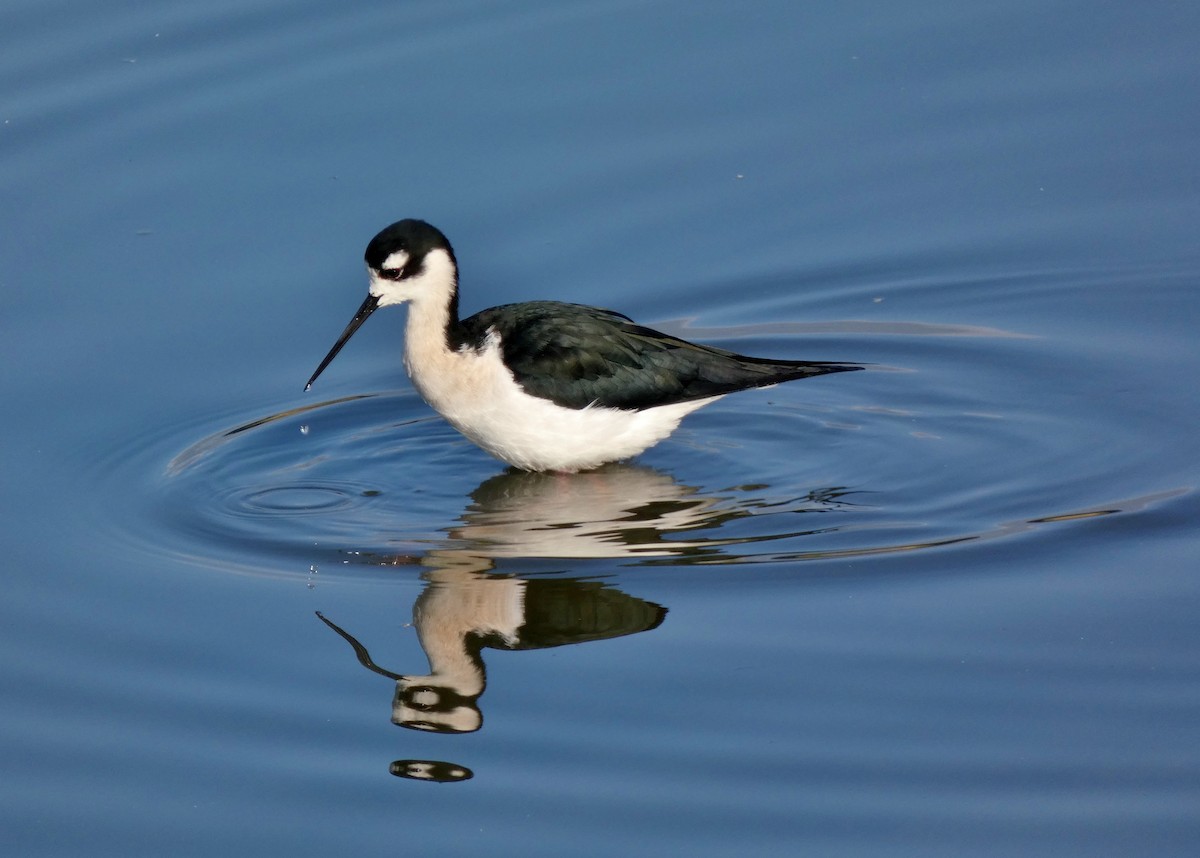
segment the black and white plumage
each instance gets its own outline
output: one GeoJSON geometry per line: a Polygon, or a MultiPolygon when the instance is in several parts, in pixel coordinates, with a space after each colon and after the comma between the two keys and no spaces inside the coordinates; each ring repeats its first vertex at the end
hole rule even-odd
{"type": "Polygon", "coordinates": [[[370,282],[368,297],[306,385],[306,391],[366,319],[379,307],[409,302],[404,361],[415,387],[428,403],[461,432],[490,453],[522,470],[577,472],[633,456],[668,436],[685,415],[732,392],[818,375],[862,369],[856,364],[776,360],[748,357],[654,331],[612,311],[563,302],[541,301],[502,305],[459,320],[457,263],[451,245],[440,231],[421,220],[407,219],[390,225],[373,238],[364,253],[370,282]]]}

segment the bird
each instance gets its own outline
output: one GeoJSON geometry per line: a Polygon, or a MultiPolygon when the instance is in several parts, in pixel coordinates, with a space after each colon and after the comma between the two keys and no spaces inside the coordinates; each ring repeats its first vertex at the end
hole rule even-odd
{"type": "Polygon", "coordinates": [[[670,435],[688,414],[731,393],[819,375],[865,369],[861,364],[783,360],[747,356],[692,342],[645,327],[613,310],[549,300],[505,304],[459,319],[458,263],[450,242],[439,229],[420,219],[403,219],[384,228],[367,244],[364,256],[369,282],[367,297],[305,386],[307,391],[365,321],[380,307],[409,303],[403,362],[417,392],[456,429],[491,455],[521,470],[575,473],[633,457],[670,435]]]}

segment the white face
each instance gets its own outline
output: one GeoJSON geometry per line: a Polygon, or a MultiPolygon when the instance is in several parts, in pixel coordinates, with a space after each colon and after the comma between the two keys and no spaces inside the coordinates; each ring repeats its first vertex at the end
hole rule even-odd
{"type": "Polygon", "coordinates": [[[370,294],[378,298],[380,307],[412,301],[435,300],[446,302],[456,287],[455,269],[450,257],[444,250],[434,249],[425,255],[421,269],[417,274],[399,279],[395,279],[409,262],[409,254],[401,249],[387,256],[380,270],[368,269],[370,294]]]}

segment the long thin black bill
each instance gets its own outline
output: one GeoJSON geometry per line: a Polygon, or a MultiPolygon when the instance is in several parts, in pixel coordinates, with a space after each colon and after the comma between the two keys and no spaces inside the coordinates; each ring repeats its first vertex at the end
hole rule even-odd
{"type": "Polygon", "coordinates": [[[398,681],[405,680],[405,676],[383,669],[374,663],[367,650],[358,640],[323,615],[320,611],[316,611],[316,616],[323,622],[351,645],[360,663],[365,667],[377,673],[398,681]]]}
{"type": "Polygon", "coordinates": [[[305,386],[305,391],[309,390],[317,378],[332,361],[356,331],[376,309],[380,299],[373,295],[368,295],[353,318],[330,351],[322,361],[310,378],[305,386]]]}

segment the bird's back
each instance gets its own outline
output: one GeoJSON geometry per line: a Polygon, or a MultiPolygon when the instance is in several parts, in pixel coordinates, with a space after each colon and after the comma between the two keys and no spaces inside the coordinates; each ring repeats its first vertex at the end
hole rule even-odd
{"type": "Polygon", "coordinates": [[[817,375],[862,369],[859,365],[841,363],[789,361],[749,357],[708,346],[693,343],[641,326],[617,312],[550,300],[498,306],[470,317],[461,323],[464,342],[479,345],[493,330],[500,338],[504,361],[524,391],[564,407],[579,409],[592,405],[635,410],[719,396],[741,390],[817,375]]]}

